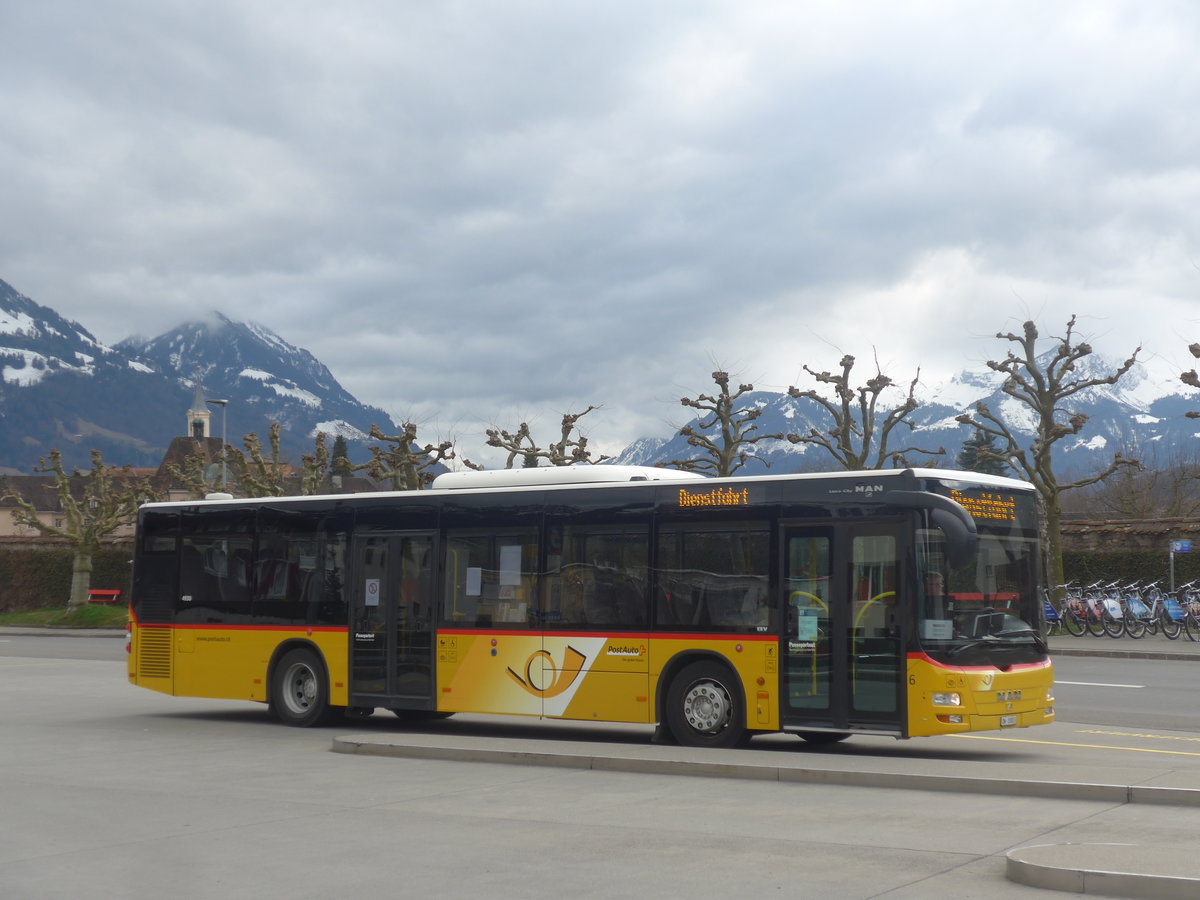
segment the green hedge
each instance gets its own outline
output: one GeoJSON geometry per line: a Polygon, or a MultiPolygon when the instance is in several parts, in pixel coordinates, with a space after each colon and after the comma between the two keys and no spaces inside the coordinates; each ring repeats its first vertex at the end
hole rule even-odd
{"type": "MultiPolygon", "coordinates": [[[[22,549],[0,548],[0,612],[22,611],[57,606],[66,606],[69,598],[74,554],[70,549],[55,547],[43,549],[22,549]]],[[[116,589],[122,591],[122,602],[128,597],[131,579],[130,547],[104,547],[93,559],[91,587],[101,589],[116,589]]]]}
{"type": "MultiPolygon", "coordinates": [[[[1158,582],[1165,588],[1170,586],[1170,561],[1167,552],[1137,551],[1088,552],[1078,551],[1068,551],[1063,554],[1065,578],[1086,585],[1096,582],[1158,582]]],[[[1180,585],[1200,578],[1200,553],[1175,554],[1174,561],[1175,584],[1180,585]]]]}

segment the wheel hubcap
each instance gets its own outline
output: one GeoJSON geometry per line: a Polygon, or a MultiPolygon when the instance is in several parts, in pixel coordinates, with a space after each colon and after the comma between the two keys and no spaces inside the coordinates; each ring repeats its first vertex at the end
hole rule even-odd
{"type": "Polygon", "coordinates": [[[725,727],[729,720],[732,706],[728,695],[721,686],[712,682],[705,681],[693,685],[684,696],[683,705],[684,716],[689,725],[698,732],[715,733],[725,727]]]}
{"type": "Polygon", "coordinates": [[[312,671],[305,666],[296,666],[290,671],[288,681],[290,688],[287,697],[289,707],[295,712],[303,713],[310,709],[315,699],[316,693],[316,680],[312,671]]]}

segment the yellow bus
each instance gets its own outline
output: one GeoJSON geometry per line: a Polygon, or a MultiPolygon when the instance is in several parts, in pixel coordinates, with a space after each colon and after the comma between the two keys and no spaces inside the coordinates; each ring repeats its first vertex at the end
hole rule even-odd
{"type": "Polygon", "coordinates": [[[964,472],[916,469],[715,479],[664,469],[606,465],[444,474],[425,491],[236,500],[224,494],[201,501],[146,504],[138,515],[127,674],[132,684],[173,695],[262,701],[286,725],[308,726],[385,709],[408,721],[469,712],[659,725],[658,736],[692,746],[735,747],[757,732],[788,732],[812,742],[833,742],[858,733],[907,737],[1030,726],[1054,721],[1052,679],[1038,594],[1038,529],[1033,488],[1025,482],[964,472]]]}

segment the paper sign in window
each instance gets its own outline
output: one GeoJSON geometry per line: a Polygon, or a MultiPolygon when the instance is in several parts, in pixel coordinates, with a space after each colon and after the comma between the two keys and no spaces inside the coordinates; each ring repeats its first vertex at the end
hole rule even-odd
{"type": "Polygon", "coordinates": [[[468,567],[466,570],[466,575],[465,596],[479,596],[481,593],[482,575],[482,568],[478,567],[468,567]]]}
{"type": "Polygon", "coordinates": [[[816,641],[819,636],[819,609],[798,609],[797,630],[796,638],[801,641],[816,641]]]}
{"type": "Polygon", "coordinates": [[[521,584],[521,569],[522,545],[506,545],[500,547],[500,578],[499,582],[501,586],[517,586],[521,584]]]}

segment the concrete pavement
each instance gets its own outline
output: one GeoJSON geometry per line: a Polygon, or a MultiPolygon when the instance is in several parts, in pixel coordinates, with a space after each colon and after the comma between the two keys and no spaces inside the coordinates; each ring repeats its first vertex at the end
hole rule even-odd
{"type": "MultiPolygon", "coordinates": [[[[598,726],[564,726],[560,737],[549,722],[546,735],[537,735],[538,725],[499,720],[483,729],[451,729],[449,721],[422,732],[349,734],[332,739],[335,753],[576,768],[651,774],[954,792],[1200,808],[1200,770],[1130,767],[1115,759],[1111,764],[1071,767],[1069,780],[1057,779],[1051,771],[1017,763],[949,758],[945,752],[921,753],[929,744],[953,742],[955,738],[926,739],[900,744],[885,738],[857,737],[840,746],[807,753],[797,739],[779,735],[755,739],[755,744],[793,751],[762,754],[736,750],[709,750],[651,744],[647,733],[627,741],[588,741],[598,726]],[[496,730],[521,733],[519,737],[495,736],[496,730]],[[897,753],[890,748],[902,747],[916,752],[897,753]]],[[[1006,874],[1010,881],[1038,888],[1090,895],[1136,898],[1194,898],[1200,895],[1200,860],[1190,834],[1181,834],[1176,844],[1080,843],[1023,846],[1007,853],[1006,874]]],[[[1200,643],[1149,636],[1139,640],[1055,635],[1050,640],[1052,655],[1139,658],[1200,662],[1200,643]]]]}
{"type": "MultiPolygon", "coordinates": [[[[899,742],[862,735],[834,748],[809,749],[792,736],[756,737],[751,750],[706,750],[651,744],[649,728],[478,717],[459,717],[418,730],[342,733],[332,739],[334,752],[399,758],[496,763],[663,775],[898,789],[966,794],[1090,801],[1130,809],[1160,807],[1200,811],[1200,761],[1194,766],[1157,762],[1168,757],[1104,756],[1100,746],[1089,747],[1089,763],[1069,766],[1069,781],[1061,778],[1062,766],[1039,765],[1033,755],[1011,763],[1007,754],[970,752],[994,739],[1065,746],[1065,725],[1053,725],[1031,732],[1011,732],[899,742]]],[[[1007,852],[1006,875],[1011,882],[1038,888],[1100,896],[1179,898],[1200,896],[1200,857],[1195,853],[1192,832],[1181,832],[1176,840],[1028,844],[1007,852]]],[[[1050,640],[1052,654],[1200,661],[1200,643],[1149,636],[1140,640],[1055,635],[1050,640]]],[[[0,633],[122,637],[123,630],[73,630],[0,627],[0,633]]]]}

